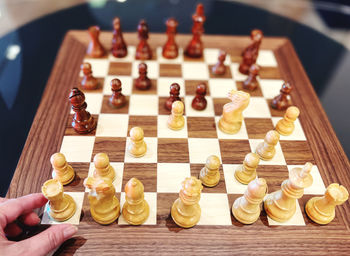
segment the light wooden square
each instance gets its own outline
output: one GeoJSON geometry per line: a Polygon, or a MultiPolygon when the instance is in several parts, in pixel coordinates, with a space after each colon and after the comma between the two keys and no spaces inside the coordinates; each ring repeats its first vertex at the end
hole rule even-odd
{"type": "MultiPolygon", "coordinates": [[[[85,93],[85,102],[87,103],[87,107],[86,110],[91,114],[99,114],[101,111],[102,102],[103,98],[103,95],[99,93],[85,93]]],[[[75,113],[71,107],[70,113],[73,114],[75,113]]]]}
{"type": "MultiPolygon", "coordinates": [[[[274,157],[269,161],[260,160],[259,165],[286,165],[286,163],[281,147],[279,141],[275,147],[276,151],[276,152],[274,157]]],[[[252,152],[256,152],[256,148],[258,145],[259,144],[265,140],[261,139],[249,139],[249,141],[251,149],[252,152]]]]}
{"type": "MultiPolygon", "coordinates": [[[[294,123],[295,127],[293,132],[291,135],[287,136],[280,135],[280,140],[291,140],[295,141],[304,140],[305,142],[306,138],[304,133],[300,122],[298,118],[294,123]]],[[[272,121],[275,128],[277,123],[277,122],[283,118],[280,117],[272,117],[272,121]]]]}
{"type": "Polygon", "coordinates": [[[196,110],[192,108],[192,103],[194,96],[185,96],[185,102],[186,116],[205,117],[211,117],[215,115],[214,112],[214,107],[213,103],[212,98],[208,96],[206,97],[207,103],[207,107],[203,110],[196,110]]]}
{"type": "Polygon", "coordinates": [[[239,72],[239,67],[240,63],[233,63],[230,65],[231,69],[231,73],[233,77],[234,80],[237,81],[244,81],[247,77],[247,75],[245,75],[239,72]]]}
{"type": "Polygon", "coordinates": [[[280,90],[284,82],[283,80],[275,79],[260,79],[259,82],[260,87],[263,94],[264,98],[271,99],[280,94],[280,90]]]}
{"type": "MultiPolygon", "coordinates": [[[[205,62],[212,65],[217,63],[218,61],[218,60],[220,49],[212,48],[205,48],[203,53],[205,62]]],[[[227,55],[224,64],[227,65],[231,64],[230,63],[230,57],[228,53],[227,55]]]]}
{"type": "Polygon", "coordinates": [[[112,53],[108,54],[110,55],[108,56],[110,61],[117,62],[131,62],[135,59],[136,47],[134,46],[128,46],[128,51],[127,56],[126,56],[122,58],[117,58],[112,55],[112,53]]]}
{"type": "Polygon", "coordinates": [[[190,163],[199,163],[204,164],[208,156],[212,155],[216,155],[220,158],[220,162],[222,162],[221,157],[219,141],[218,139],[213,139],[193,138],[189,138],[188,141],[190,163]]]}
{"type": "Polygon", "coordinates": [[[257,118],[270,118],[271,116],[270,110],[269,109],[268,104],[265,98],[261,97],[250,97],[250,102],[247,108],[243,111],[243,115],[244,117],[257,118]]]}
{"type": "MultiPolygon", "coordinates": [[[[92,73],[94,77],[103,77],[107,76],[109,67],[109,60],[107,59],[86,58],[85,58],[83,61],[83,63],[87,62],[91,64],[92,73]]],[[[81,70],[80,72],[80,76],[83,76],[83,74],[81,70]]]]}
{"type": "Polygon", "coordinates": [[[219,79],[209,79],[210,96],[213,98],[227,98],[228,96],[228,92],[232,90],[237,90],[236,84],[234,80],[232,79],[225,79],[221,78],[219,79]]]}
{"type": "Polygon", "coordinates": [[[79,225],[83,202],[85,193],[83,192],[65,192],[65,194],[70,195],[74,200],[76,204],[76,211],[73,216],[69,219],[65,221],[61,222],[53,220],[49,215],[48,212],[49,207],[49,203],[46,204],[45,207],[41,222],[41,224],[50,224],[48,225],[57,224],[65,224],[67,223],[75,225],[79,225]]]}
{"type": "Polygon", "coordinates": [[[157,82],[157,92],[159,96],[165,97],[169,97],[170,93],[170,87],[172,83],[178,83],[180,86],[180,97],[183,97],[185,94],[185,88],[184,81],[182,78],[176,77],[160,77],[157,82]]]}
{"type": "Polygon", "coordinates": [[[273,52],[272,50],[264,50],[260,49],[259,52],[257,60],[257,64],[260,66],[277,67],[278,65],[273,52]]]}
{"type": "Polygon", "coordinates": [[[122,85],[122,94],[127,95],[131,95],[133,83],[132,78],[131,76],[110,76],[110,75],[106,77],[104,81],[103,94],[106,95],[112,95],[111,85],[110,84],[112,79],[118,78],[121,81],[122,85]]]}
{"type": "Polygon", "coordinates": [[[158,119],[157,123],[158,127],[157,126],[158,137],[161,138],[186,138],[188,137],[187,126],[187,121],[186,117],[184,117],[185,121],[185,123],[184,127],[180,130],[173,130],[169,128],[167,124],[169,117],[169,115],[158,115],[158,119]]]}
{"type": "Polygon", "coordinates": [[[193,80],[207,80],[209,77],[208,67],[207,64],[203,63],[197,63],[187,62],[183,62],[182,67],[182,74],[184,79],[193,80]]]}
{"type": "Polygon", "coordinates": [[[129,110],[129,114],[132,115],[154,115],[152,116],[158,115],[158,96],[154,95],[143,95],[135,94],[130,96],[129,110]]]}
{"type": "Polygon", "coordinates": [[[223,169],[225,180],[227,194],[244,194],[247,188],[247,185],[245,185],[237,181],[234,175],[236,168],[241,165],[235,164],[223,164],[223,169]]]}
{"type": "MultiPolygon", "coordinates": [[[[151,192],[145,192],[144,194],[144,198],[147,202],[149,206],[149,216],[147,220],[141,225],[156,225],[157,223],[157,193],[151,192]]],[[[121,225],[129,225],[125,220],[123,217],[122,211],[121,213],[118,220],[118,224],[121,225]]],[[[125,202],[125,193],[123,192],[121,193],[120,204],[120,205],[121,210],[125,202]]]]}
{"type": "Polygon", "coordinates": [[[215,116],[216,127],[217,133],[219,139],[248,139],[248,135],[246,127],[244,120],[242,120],[242,124],[241,129],[237,132],[239,133],[233,134],[229,134],[222,132],[218,126],[218,123],[221,117],[219,116],[215,116]]]}
{"type": "MultiPolygon", "coordinates": [[[[110,161],[110,165],[114,168],[115,174],[115,179],[113,180],[113,184],[115,188],[116,192],[121,192],[123,178],[124,164],[125,163],[111,162],[110,161]]],[[[88,176],[91,177],[93,176],[93,173],[95,169],[94,163],[92,162],[91,161],[89,168],[88,176]]],[[[89,192],[90,190],[91,189],[85,188],[85,192],[89,192]]]]}
{"type": "Polygon", "coordinates": [[[63,139],[61,147],[60,152],[65,155],[67,161],[70,162],[90,162],[93,149],[95,140],[95,136],[64,136],[63,139]]]}
{"type": "Polygon", "coordinates": [[[183,61],[183,49],[181,48],[178,49],[178,57],[174,59],[168,59],[163,57],[162,52],[162,47],[158,47],[157,50],[157,54],[158,62],[164,64],[181,64],[183,61]]]}
{"type": "Polygon", "coordinates": [[[187,177],[191,177],[190,164],[186,163],[158,163],[157,166],[157,192],[160,193],[179,193],[179,192],[181,188],[181,184],[185,179],[187,177]]]}
{"type": "Polygon", "coordinates": [[[157,163],[157,138],[147,137],[144,138],[144,140],[147,145],[147,150],[145,155],[141,157],[134,157],[130,155],[128,151],[128,147],[130,143],[131,142],[130,137],[128,137],[126,143],[125,159],[124,162],[137,163],[157,163]]]}
{"type": "Polygon", "coordinates": [[[273,221],[270,217],[266,217],[268,218],[268,224],[271,226],[277,226],[275,225],[282,226],[305,226],[305,223],[298,201],[296,203],[296,211],[292,218],[289,220],[285,222],[278,222],[274,220],[273,221]]]}
{"type": "Polygon", "coordinates": [[[144,62],[147,66],[147,74],[148,78],[152,79],[156,79],[159,78],[159,63],[156,61],[145,61],[135,60],[132,64],[132,77],[135,78],[139,77],[139,69],[138,67],[141,62],[144,62]]]}
{"type": "Polygon", "coordinates": [[[99,116],[96,133],[96,136],[105,137],[125,137],[127,136],[128,126],[128,122],[129,116],[125,114],[100,114],[99,116]]]}
{"type": "Polygon", "coordinates": [[[230,213],[231,215],[230,208],[228,198],[226,193],[201,193],[201,199],[199,203],[201,210],[201,217],[197,225],[232,225],[231,218],[230,213]]]}

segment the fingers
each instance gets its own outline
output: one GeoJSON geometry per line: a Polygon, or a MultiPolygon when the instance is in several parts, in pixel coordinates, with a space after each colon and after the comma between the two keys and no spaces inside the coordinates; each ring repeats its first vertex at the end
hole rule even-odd
{"type": "Polygon", "coordinates": [[[18,246],[22,247],[27,248],[27,255],[45,255],[55,249],[65,241],[73,236],[77,231],[77,227],[69,224],[57,224],[59,225],[54,225],[37,235],[31,238],[18,242],[18,246]]]}
{"type": "Polygon", "coordinates": [[[17,219],[20,215],[30,213],[33,209],[41,207],[47,202],[47,199],[40,193],[35,193],[37,194],[32,194],[15,199],[11,199],[4,202],[0,204],[0,224],[2,229],[3,229],[7,226],[6,225],[12,222],[17,219]]]}
{"type": "Polygon", "coordinates": [[[22,229],[15,223],[11,223],[7,225],[4,231],[6,235],[6,236],[11,237],[15,237],[21,234],[22,233],[22,229]]]}
{"type": "Polygon", "coordinates": [[[40,221],[40,218],[38,216],[35,212],[32,212],[25,214],[20,217],[20,221],[24,224],[29,226],[33,226],[37,225],[40,221]]]}

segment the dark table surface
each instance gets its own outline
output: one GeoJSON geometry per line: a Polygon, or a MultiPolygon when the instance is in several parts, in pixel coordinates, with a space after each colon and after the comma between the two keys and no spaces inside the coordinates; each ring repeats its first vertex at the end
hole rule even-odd
{"type": "MultiPolygon", "coordinates": [[[[112,20],[116,15],[121,18],[124,31],[135,31],[141,17],[147,20],[151,32],[165,32],[165,19],[172,16],[179,20],[178,33],[190,33],[192,23],[191,16],[198,1],[186,0],[175,0],[163,1],[149,0],[145,1],[129,0],[123,3],[109,0],[103,7],[95,8],[88,4],[79,5],[75,7],[54,13],[34,21],[0,38],[0,161],[1,165],[0,178],[0,196],[5,195],[15,169],[55,59],[56,55],[65,33],[72,29],[86,29],[92,25],[99,25],[102,30],[112,30],[112,20]]],[[[350,111],[350,87],[347,83],[350,79],[350,54],[348,50],[338,43],[314,30],[308,27],[269,12],[246,5],[221,1],[203,0],[207,20],[205,26],[205,33],[210,34],[241,35],[248,35],[253,28],[261,28],[266,36],[285,36],[291,40],[334,128],[348,156],[350,155],[350,119],[347,111],[350,111]]]]}

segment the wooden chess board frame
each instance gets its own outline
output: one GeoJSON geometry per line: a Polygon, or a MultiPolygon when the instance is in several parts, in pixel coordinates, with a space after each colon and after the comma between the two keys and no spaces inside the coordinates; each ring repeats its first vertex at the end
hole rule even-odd
{"type": "MultiPolygon", "coordinates": [[[[234,221],[231,226],[219,225],[199,225],[190,229],[183,229],[176,226],[169,216],[170,210],[156,218],[162,225],[148,226],[133,226],[113,224],[109,226],[102,226],[92,221],[82,222],[77,235],[58,249],[58,254],[77,254],[88,255],[107,254],[184,255],[213,255],[251,254],[268,255],[348,255],[350,248],[350,206],[349,201],[336,208],[336,219],[328,225],[322,226],[313,223],[305,218],[306,226],[273,226],[266,224],[266,215],[262,214],[259,222],[252,225],[243,225],[234,221]]],[[[17,167],[7,194],[8,199],[40,191],[42,184],[51,177],[51,167],[49,159],[52,154],[59,151],[66,128],[70,105],[67,98],[71,87],[76,85],[80,65],[84,58],[89,39],[87,31],[70,31],[66,35],[57,57],[17,167]]],[[[339,183],[350,189],[350,166],[347,158],[290,41],[280,37],[265,37],[260,49],[272,50],[278,63],[278,68],[281,78],[291,83],[294,87],[291,95],[293,103],[301,109],[300,121],[313,157],[313,161],[317,166],[325,186],[335,182],[339,183]]],[[[250,42],[249,37],[231,36],[204,35],[203,40],[205,48],[217,48],[225,50],[233,56],[239,56],[243,48],[250,42]]],[[[150,34],[149,44],[152,48],[161,47],[167,38],[165,34],[150,34]]],[[[100,39],[107,50],[111,48],[112,32],[102,32],[100,39]]],[[[136,45],[138,41],[136,33],[125,33],[124,37],[128,45],[136,45]]],[[[190,39],[191,35],[177,35],[176,40],[183,49],[190,39]]],[[[304,153],[290,143],[289,155],[293,151],[299,159],[304,153]]],[[[89,211],[87,207],[83,207],[85,216],[89,211]]],[[[309,197],[305,196],[303,206],[309,197]]]]}

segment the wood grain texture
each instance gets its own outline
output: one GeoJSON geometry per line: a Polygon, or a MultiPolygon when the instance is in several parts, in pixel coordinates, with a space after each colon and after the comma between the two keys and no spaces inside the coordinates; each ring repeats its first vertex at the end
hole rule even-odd
{"type": "MultiPolygon", "coordinates": [[[[233,227],[217,226],[197,226],[191,229],[182,229],[173,224],[169,215],[172,202],[178,197],[173,194],[157,194],[158,225],[152,227],[142,226],[136,227],[116,225],[102,227],[90,218],[80,224],[77,236],[67,242],[58,250],[57,255],[114,255],[118,254],[149,255],[231,255],[235,254],[284,255],[348,255],[350,248],[350,206],[349,201],[336,209],[336,219],[327,226],[320,226],[308,221],[305,227],[281,226],[276,227],[268,226],[266,215],[262,214],[258,222],[252,225],[242,225],[232,218],[233,227]]],[[[51,176],[51,167],[49,157],[60,149],[69,114],[69,106],[68,95],[78,76],[79,67],[84,57],[89,38],[86,31],[71,31],[66,36],[59,52],[25,145],[6,197],[12,198],[40,191],[41,185],[51,176]]],[[[339,142],[303,68],[289,40],[282,38],[264,38],[261,48],[274,50],[280,70],[265,70],[264,75],[268,77],[280,76],[295,86],[291,94],[294,104],[301,109],[300,119],[310,147],[308,157],[312,157],[318,167],[326,186],[335,181],[350,189],[350,164],[339,142]]],[[[220,48],[237,58],[242,50],[249,42],[249,37],[227,36],[203,36],[204,47],[220,48]]],[[[188,153],[184,154],[179,150],[187,147],[185,140],[177,139],[164,139],[157,156],[166,162],[169,154],[173,154],[182,162],[188,162],[188,153]]],[[[124,161],[125,140],[119,141],[100,137],[97,143],[99,152],[114,146],[115,155],[110,157],[110,161],[124,161]]],[[[153,49],[166,41],[166,34],[150,34],[149,43],[153,49]]],[[[111,32],[101,32],[101,41],[106,49],[110,49],[112,36],[111,32]]],[[[127,45],[136,45],[138,41],[135,33],[125,33],[124,37],[127,45]]],[[[176,39],[180,47],[185,47],[192,35],[178,35],[176,39]]],[[[247,149],[237,149],[234,156],[239,163],[249,149],[249,145],[242,145],[247,149]]],[[[271,186],[277,187],[281,177],[277,175],[270,178],[271,186]]],[[[84,206],[84,214],[89,215],[89,207],[85,197],[84,206]]],[[[303,206],[307,199],[307,195],[299,202],[304,215],[303,206]]],[[[223,161],[231,163],[233,156],[224,156],[223,161]]],[[[147,178],[144,183],[153,191],[155,187],[154,183],[147,184],[147,178]]],[[[230,206],[238,195],[229,195],[230,206]]],[[[192,166],[191,172],[197,173],[200,166],[192,166]]],[[[220,140],[220,148],[231,141],[220,140]]],[[[217,106],[214,112],[220,112],[223,106],[217,106]]],[[[87,166],[77,165],[73,167],[77,169],[87,166]]],[[[147,170],[152,173],[151,165],[147,170]]],[[[128,168],[133,168],[132,164],[128,164],[128,168]]],[[[297,145],[298,149],[304,145],[297,145]]],[[[264,167],[260,171],[264,174],[264,167]]]]}

